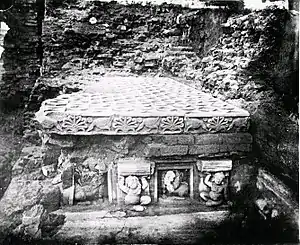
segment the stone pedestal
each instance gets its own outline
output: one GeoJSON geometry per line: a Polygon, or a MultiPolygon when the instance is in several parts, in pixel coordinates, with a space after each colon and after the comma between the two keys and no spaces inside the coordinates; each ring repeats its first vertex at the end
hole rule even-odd
{"type": "Polygon", "coordinates": [[[77,93],[61,95],[54,99],[44,101],[36,117],[43,128],[43,145],[45,152],[45,164],[53,165],[53,184],[60,185],[65,205],[85,203],[98,204],[100,209],[107,209],[111,205],[117,205],[125,211],[133,210],[152,216],[150,210],[158,206],[167,213],[174,206],[183,212],[189,212],[189,207],[194,207],[195,211],[203,211],[204,206],[214,208],[219,206],[226,210],[230,201],[229,184],[229,176],[239,159],[247,157],[251,150],[252,138],[248,132],[249,116],[247,112],[225,103],[197,90],[167,78],[123,77],[95,77],[96,83],[77,93]],[[99,204],[99,201],[108,203],[107,207],[99,204]]]}

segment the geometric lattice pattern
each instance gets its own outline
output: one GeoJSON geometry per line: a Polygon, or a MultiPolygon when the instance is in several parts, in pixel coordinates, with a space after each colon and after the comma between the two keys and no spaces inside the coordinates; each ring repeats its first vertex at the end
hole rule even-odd
{"type": "Polygon", "coordinates": [[[108,77],[99,80],[96,84],[92,85],[83,92],[62,95],[54,99],[49,100],[44,103],[44,109],[48,111],[57,111],[68,114],[87,116],[108,116],[116,114],[124,116],[136,116],[140,117],[163,116],[180,116],[201,117],[224,116],[249,116],[248,112],[237,108],[212,97],[207,94],[168,78],[123,77],[108,77]]]}

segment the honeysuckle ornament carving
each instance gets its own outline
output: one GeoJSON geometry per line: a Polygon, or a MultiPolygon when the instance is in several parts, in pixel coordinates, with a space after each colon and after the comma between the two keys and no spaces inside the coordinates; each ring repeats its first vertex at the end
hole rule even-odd
{"type": "Polygon", "coordinates": [[[70,115],[63,119],[60,125],[61,132],[62,131],[64,131],[72,133],[81,132],[83,132],[87,130],[89,124],[91,124],[91,119],[82,117],[83,116],[72,115],[70,115]]]}
{"type": "Polygon", "coordinates": [[[112,125],[116,132],[125,132],[123,133],[132,132],[136,132],[137,127],[138,128],[142,121],[141,119],[138,119],[130,117],[121,117],[119,118],[115,118],[112,124],[112,125]]]}
{"type": "Polygon", "coordinates": [[[216,132],[225,131],[229,130],[229,128],[231,124],[232,120],[231,118],[218,117],[214,117],[212,118],[207,120],[207,123],[205,125],[206,129],[211,132],[216,132]]]}
{"type": "Polygon", "coordinates": [[[183,131],[184,125],[183,118],[171,116],[171,117],[162,118],[161,121],[161,127],[163,132],[172,131],[170,132],[174,131],[179,132],[183,131]]]}

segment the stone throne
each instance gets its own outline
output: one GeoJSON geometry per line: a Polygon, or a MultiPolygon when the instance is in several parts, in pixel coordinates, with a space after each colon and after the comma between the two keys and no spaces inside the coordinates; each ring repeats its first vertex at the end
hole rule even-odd
{"type": "Polygon", "coordinates": [[[47,164],[55,164],[62,149],[73,159],[75,166],[84,166],[86,176],[95,176],[103,182],[94,184],[97,188],[101,186],[101,198],[119,206],[139,206],[137,210],[146,212],[158,205],[169,206],[176,205],[188,207],[192,202],[197,208],[221,206],[229,202],[228,187],[230,183],[230,173],[234,166],[251,151],[252,137],[248,132],[249,126],[249,113],[223,102],[193,88],[168,78],[124,77],[95,77],[95,83],[80,92],[61,95],[56,98],[44,101],[40,109],[36,114],[36,118],[42,127],[43,134],[47,139],[44,143],[47,164]]]}

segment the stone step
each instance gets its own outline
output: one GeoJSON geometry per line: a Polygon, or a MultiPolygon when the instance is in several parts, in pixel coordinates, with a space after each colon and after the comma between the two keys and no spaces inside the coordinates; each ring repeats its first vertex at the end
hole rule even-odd
{"type": "Polygon", "coordinates": [[[65,223],[55,236],[55,240],[62,241],[77,242],[81,244],[99,244],[112,242],[125,244],[132,243],[157,243],[162,244],[167,241],[177,244],[194,244],[200,241],[204,237],[207,232],[212,231],[222,223],[229,218],[229,211],[223,211],[199,212],[146,216],[136,216],[126,217],[125,212],[121,211],[110,212],[102,210],[103,211],[68,212],[62,213],[66,216],[65,223]]]}

